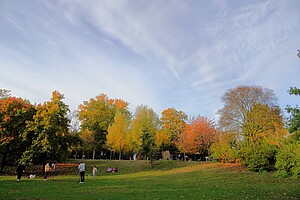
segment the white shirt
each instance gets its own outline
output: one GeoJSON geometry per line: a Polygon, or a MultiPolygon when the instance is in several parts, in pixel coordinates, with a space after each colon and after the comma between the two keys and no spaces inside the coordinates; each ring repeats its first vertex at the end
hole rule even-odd
{"type": "Polygon", "coordinates": [[[85,163],[81,163],[78,167],[79,172],[81,172],[85,171],[85,163]]]}

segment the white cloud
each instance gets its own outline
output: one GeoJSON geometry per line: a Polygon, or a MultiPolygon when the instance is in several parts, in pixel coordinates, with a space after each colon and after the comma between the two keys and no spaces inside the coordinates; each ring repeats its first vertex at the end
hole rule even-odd
{"type": "Polygon", "coordinates": [[[257,84],[274,89],[284,96],[282,91],[290,86],[299,84],[296,51],[300,42],[299,29],[299,3],[264,1],[244,1],[240,2],[220,0],[203,3],[203,1],[141,1],[133,3],[129,1],[79,1],[61,0],[36,2],[24,5],[16,1],[6,2],[4,11],[0,20],[0,57],[1,61],[0,68],[5,76],[0,82],[3,87],[9,87],[21,95],[42,102],[53,89],[61,90],[74,109],[79,103],[103,92],[114,98],[122,98],[130,103],[133,112],[136,106],[143,103],[152,107],[159,113],[167,107],[174,107],[182,110],[189,114],[199,114],[213,116],[220,105],[219,97],[228,89],[240,84],[257,84]],[[289,66],[289,70],[283,69],[285,64],[289,66]]]}

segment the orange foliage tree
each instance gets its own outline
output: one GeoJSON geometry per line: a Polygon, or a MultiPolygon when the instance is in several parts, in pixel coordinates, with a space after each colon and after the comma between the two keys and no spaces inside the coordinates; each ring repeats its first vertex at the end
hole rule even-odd
{"type": "Polygon", "coordinates": [[[215,127],[215,122],[211,119],[207,117],[197,116],[199,117],[192,117],[192,118],[189,124],[187,124],[185,131],[179,134],[179,136],[177,142],[177,146],[180,151],[184,153],[195,153],[204,154],[208,155],[210,146],[212,145],[215,140],[217,132],[216,125],[215,127]]]}
{"type": "Polygon", "coordinates": [[[2,172],[8,158],[12,162],[18,161],[21,156],[23,151],[25,151],[27,143],[23,139],[23,134],[26,130],[26,125],[28,122],[33,120],[33,115],[35,114],[35,110],[34,106],[27,101],[20,98],[6,96],[2,95],[0,99],[0,154],[2,159],[1,162],[2,163],[0,172],[2,172]]]}

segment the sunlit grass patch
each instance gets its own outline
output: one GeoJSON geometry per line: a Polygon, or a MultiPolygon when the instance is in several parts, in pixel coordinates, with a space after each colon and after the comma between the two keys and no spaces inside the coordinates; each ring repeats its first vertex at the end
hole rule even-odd
{"type": "MultiPolygon", "coordinates": [[[[217,163],[166,161],[157,161],[152,170],[148,162],[131,161],[113,161],[98,161],[97,165],[104,168],[108,165],[117,164],[120,169],[120,173],[108,173],[101,171],[94,181],[92,176],[87,174],[85,184],[78,184],[79,177],[76,173],[73,175],[64,175],[51,178],[47,181],[43,181],[42,176],[35,179],[22,179],[20,183],[16,183],[15,176],[0,176],[0,189],[1,199],[152,199],[256,199],[295,199],[300,198],[299,191],[300,179],[281,179],[275,178],[269,173],[257,173],[246,171],[242,168],[238,166],[228,166],[217,163]]],[[[94,164],[87,161],[87,165],[94,164]]]]}

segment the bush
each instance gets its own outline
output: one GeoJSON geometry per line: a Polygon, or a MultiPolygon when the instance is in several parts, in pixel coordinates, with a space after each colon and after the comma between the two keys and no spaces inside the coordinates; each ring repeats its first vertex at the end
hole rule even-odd
{"type": "Polygon", "coordinates": [[[276,160],[277,146],[270,144],[262,144],[255,146],[255,148],[245,147],[241,149],[240,154],[241,158],[247,166],[251,171],[258,171],[260,172],[273,170],[275,165],[276,160]]]}
{"type": "Polygon", "coordinates": [[[277,161],[276,162],[275,166],[278,170],[275,175],[275,176],[286,177],[286,175],[295,177],[299,177],[300,173],[300,143],[289,143],[291,144],[286,144],[280,149],[276,158],[277,161]]]}
{"type": "Polygon", "coordinates": [[[211,156],[216,159],[220,162],[225,163],[234,163],[238,161],[238,152],[236,148],[236,143],[235,134],[231,133],[228,133],[221,135],[217,142],[212,144],[211,148],[210,149],[212,153],[211,156]]]}
{"type": "Polygon", "coordinates": [[[233,148],[228,145],[223,145],[219,143],[216,143],[212,145],[211,149],[212,153],[211,156],[219,161],[219,162],[224,163],[234,163],[238,160],[237,157],[237,150],[233,148]]]}

